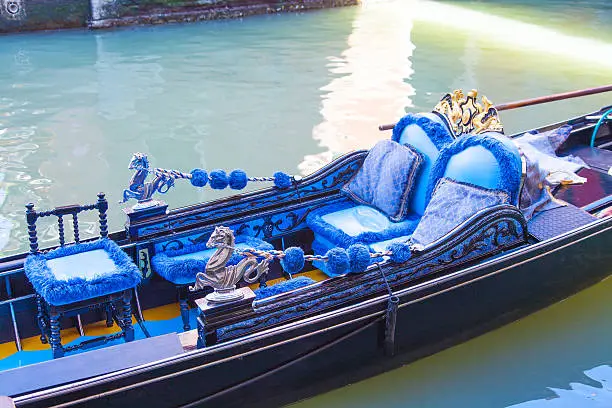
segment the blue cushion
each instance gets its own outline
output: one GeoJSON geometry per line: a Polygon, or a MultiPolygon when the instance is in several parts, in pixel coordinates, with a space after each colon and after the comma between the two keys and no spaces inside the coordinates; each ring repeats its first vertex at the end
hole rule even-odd
{"type": "Polygon", "coordinates": [[[324,206],[315,210],[307,217],[307,224],[313,231],[316,237],[324,238],[335,246],[346,248],[352,244],[359,242],[367,244],[409,234],[414,230],[418,221],[417,217],[411,216],[400,222],[389,221],[386,216],[374,208],[362,205],[356,205],[349,200],[324,206]]]}
{"type": "Polygon", "coordinates": [[[50,304],[57,306],[76,302],[117,292],[134,287],[141,282],[141,273],[128,256],[116,243],[107,239],[101,239],[96,241],[62,247],[44,254],[32,254],[27,257],[24,266],[25,273],[36,291],[50,304]]]}
{"type": "Polygon", "coordinates": [[[343,188],[342,192],[359,203],[371,206],[379,210],[393,221],[402,221],[408,213],[408,202],[414,181],[417,175],[423,159],[421,155],[411,147],[402,145],[390,140],[381,140],[369,152],[361,168],[343,188]]]}
{"type": "Polygon", "coordinates": [[[285,281],[269,286],[261,288],[256,289],[254,292],[256,296],[256,300],[260,300],[279,294],[288,292],[315,283],[314,280],[306,276],[301,276],[285,281]]]}
{"type": "Polygon", "coordinates": [[[439,180],[444,177],[489,189],[502,190],[509,195],[511,204],[517,205],[522,181],[522,162],[518,150],[509,138],[497,133],[489,132],[481,135],[466,135],[459,138],[442,150],[432,169],[428,190],[428,198],[432,196],[433,191],[439,180]]]}
{"type": "Polygon", "coordinates": [[[392,139],[401,144],[408,144],[413,147],[422,154],[423,162],[414,184],[410,200],[409,207],[410,212],[420,215],[424,213],[426,205],[427,189],[432,166],[437,160],[440,150],[451,143],[455,139],[444,121],[436,113],[429,113],[409,114],[402,118],[394,127],[392,139]]]}
{"type": "MultiPolygon", "coordinates": [[[[184,285],[194,283],[196,274],[205,270],[206,265],[211,257],[217,249],[215,248],[207,248],[204,242],[200,244],[189,245],[179,250],[169,250],[156,254],[151,260],[153,270],[163,278],[177,285],[184,285]]],[[[272,245],[262,240],[253,237],[238,235],[236,238],[236,247],[240,249],[252,248],[262,250],[270,250],[274,249],[272,245]]],[[[234,253],[227,263],[230,265],[236,265],[244,257],[234,253]]]]}
{"type": "Polygon", "coordinates": [[[479,211],[487,207],[509,203],[509,194],[500,190],[493,190],[455,181],[447,178],[442,178],[438,183],[426,210],[411,238],[411,243],[426,246],[441,238],[479,211]]]}
{"type": "Polygon", "coordinates": [[[382,252],[386,251],[388,246],[394,243],[399,242],[403,243],[409,241],[411,237],[411,235],[405,235],[399,237],[386,240],[373,243],[369,244],[369,249],[373,252],[382,252]]]}

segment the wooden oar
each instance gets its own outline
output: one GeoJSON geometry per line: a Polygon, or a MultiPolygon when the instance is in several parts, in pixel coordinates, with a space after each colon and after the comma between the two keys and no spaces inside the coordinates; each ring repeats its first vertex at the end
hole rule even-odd
{"type": "MultiPolygon", "coordinates": [[[[536,105],[556,101],[584,96],[606,92],[612,91],[612,84],[608,85],[597,87],[562,93],[539,97],[528,99],[502,104],[495,106],[498,111],[509,110],[527,106],[536,105]]],[[[379,130],[383,131],[392,129],[396,124],[388,124],[384,125],[380,125],[379,130]]]]}

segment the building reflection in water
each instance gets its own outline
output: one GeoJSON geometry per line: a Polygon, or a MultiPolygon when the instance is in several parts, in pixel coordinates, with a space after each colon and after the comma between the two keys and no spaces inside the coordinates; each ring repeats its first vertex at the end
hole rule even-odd
{"type": "Polygon", "coordinates": [[[313,129],[313,137],[325,151],[316,154],[307,155],[299,166],[300,173],[307,175],[340,154],[355,149],[369,148],[379,140],[389,136],[376,129],[381,122],[396,119],[403,116],[406,107],[413,107],[411,98],[415,91],[408,81],[413,73],[410,60],[414,47],[410,39],[412,27],[411,14],[417,2],[411,1],[365,1],[357,14],[353,23],[353,30],[348,39],[348,47],[341,56],[328,58],[328,67],[334,78],[329,84],[322,88],[323,94],[321,113],[324,120],[313,129]]]}

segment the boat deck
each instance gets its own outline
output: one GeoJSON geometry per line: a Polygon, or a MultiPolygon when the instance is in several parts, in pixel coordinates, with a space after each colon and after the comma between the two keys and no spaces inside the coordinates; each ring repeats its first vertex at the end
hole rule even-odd
{"type": "MultiPolygon", "coordinates": [[[[195,328],[187,332],[182,332],[183,323],[180,314],[179,302],[143,310],[143,324],[150,337],[171,333],[178,333],[184,351],[196,349],[197,334],[195,328]]],[[[21,339],[22,350],[18,351],[15,342],[8,342],[0,344],[0,371],[16,368],[53,359],[50,345],[41,343],[39,335],[30,337],[21,339]]],[[[121,331],[116,324],[107,328],[105,321],[101,320],[84,326],[83,331],[86,336],[80,336],[77,328],[73,327],[61,330],[62,342],[67,345],[75,344],[82,341],[121,331]]],[[[316,281],[322,281],[328,277],[318,269],[301,273],[295,276],[306,276],[316,281]]],[[[132,316],[132,321],[135,332],[135,340],[147,338],[147,336],[141,325],[132,316]]],[[[124,343],[123,339],[117,339],[97,347],[73,352],[68,355],[86,352],[111,345],[124,343]]],[[[190,322],[192,327],[196,327],[197,308],[191,308],[190,313],[190,322]]],[[[285,278],[272,279],[267,282],[268,286],[281,282],[285,278]]],[[[248,285],[252,289],[256,289],[258,284],[248,285]]]]}

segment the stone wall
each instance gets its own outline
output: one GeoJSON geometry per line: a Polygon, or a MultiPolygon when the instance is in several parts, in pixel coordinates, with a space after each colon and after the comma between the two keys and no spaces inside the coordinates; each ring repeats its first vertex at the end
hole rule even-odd
{"type": "Polygon", "coordinates": [[[0,33],[23,31],[81,27],[102,28],[138,24],[156,24],[245,17],[250,15],[271,13],[292,12],[359,4],[360,0],[0,0],[0,33]]]}
{"type": "Polygon", "coordinates": [[[90,17],[90,0],[0,0],[0,32],[9,32],[52,29],[81,27],[85,27],[90,17]]]}

